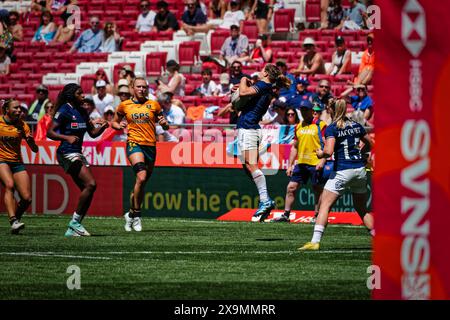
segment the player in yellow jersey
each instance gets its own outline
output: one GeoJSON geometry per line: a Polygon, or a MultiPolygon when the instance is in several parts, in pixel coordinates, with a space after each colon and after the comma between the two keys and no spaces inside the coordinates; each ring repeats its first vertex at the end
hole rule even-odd
{"type": "Polygon", "coordinates": [[[148,100],[148,85],[146,79],[137,77],[133,83],[134,96],[130,99],[122,102],[118,107],[111,127],[118,130],[128,127],[127,150],[127,155],[130,162],[136,175],[136,179],[131,199],[131,206],[129,212],[125,213],[125,230],[130,232],[133,228],[136,232],[142,230],[140,209],[143,199],[145,186],[152,173],[156,159],[156,141],[157,141],[155,129],[156,123],[160,124],[164,130],[168,130],[168,123],[162,114],[162,110],[158,102],[152,100],[148,100]]]}
{"type": "Polygon", "coordinates": [[[25,140],[33,152],[38,152],[38,148],[33,138],[29,127],[20,117],[22,112],[19,101],[15,100],[7,100],[3,106],[3,116],[0,116],[0,180],[4,188],[4,200],[9,219],[11,226],[11,233],[18,234],[20,230],[24,228],[24,223],[20,222],[21,217],[32,201],[29,175],[25,169],[22,159],[21,152],[21,140],[25,140]],[[20,200],[16,207],[16,204],[14,196],[15,189],[19,194],[20,200]]]}
{"type": "Polygon", "coordinates": [[[314,118],[313,113],[313,104],[308,100],[302,100],[300,104],[300,109],[303,119],[295,128],[295,136],[292,147],[287,171],[287,175],[291,178],[287,188],[285,202],[285,210],[283,215],[272,220],[272,222],[289,222],[290,211],[295,200],[295,196],[296,192],[301,185],[306,185],[310,178],[315,195],[315,212],[318,213],[320,202],[320,197],[323,190],[323,186],[325,182],[322,176],[326,159],[318,159],[315,151],[321,148],[324,132],[326,127],[326,123],[314,118]],[[297,164],[294,163],[297,157],[297,164]]]}

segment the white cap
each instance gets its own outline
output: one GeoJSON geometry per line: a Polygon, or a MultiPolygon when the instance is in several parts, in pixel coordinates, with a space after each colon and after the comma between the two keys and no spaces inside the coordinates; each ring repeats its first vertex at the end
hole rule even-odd
{"type": "Polygon", "coordinates": [[[129,83],[127,79],[120,79],[118,82],[118,87],[125,86],[129,86],[129,83]]]}
{"type": "Polygon", "coordinates": [[[102,87],[106,87],[106,82],[103,80],[98,80],[96,83],[96,88],[102,87]]]}
{"type": "Polygon", "coordinates": [[[314,45],[315,47],[315,42],[313,38],[310,37],[306,37],[308,38],[305,38],[303,42],[303,46],[308,45],[314,45]]]}
{"type": "Polygon", "coordinates": [[[104,110],[104,114],[105,113],[109,111],[113,112],[114,114],[115,110],[114,107],[111,105],[107,105],[104,110]]]}

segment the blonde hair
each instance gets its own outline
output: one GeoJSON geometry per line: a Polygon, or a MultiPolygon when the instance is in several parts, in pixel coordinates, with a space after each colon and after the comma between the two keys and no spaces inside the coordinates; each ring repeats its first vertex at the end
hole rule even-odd
{"type": "Polygon", "coordinates": [[[276,88],[289,88],[291,84],[291,82],[288,78],[283,75],[281,71],[276,65],[270,63],[265,66],[264,71],[267,72],[269,79],[271,83],[275,83],[276,88]]]}
{"type": "Polygon", "coordinates": [[[148,88],[148,83],[146,79],[143,77],[137,77],[133,79],[132,82],[131,87],[134,88],[136,81],[141,80],[145,82],[148,88]]]}
{"type": "Polygon", "coordinates": [[[337,99],[332,103],[332,107],[334,111],[333,122],[335,122],[338,128],[342,129],[346,127],[346,123],[349,119],[346,116],[347,104],[345,100],[346,99],[337,99]]]}

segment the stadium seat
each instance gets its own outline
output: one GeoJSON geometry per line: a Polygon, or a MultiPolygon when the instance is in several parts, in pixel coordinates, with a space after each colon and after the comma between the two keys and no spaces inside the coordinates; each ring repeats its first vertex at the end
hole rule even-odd
{"type": "Polygon", "coordinates": [[[138,51],[140,50],[141,42],[139,41],[134,41],[124,40],[122,46],[122,50],[125,51],[138,51]]]}
{"type": "Polygon", "coordinates": [[[26,103],[28,107],[32,103],[34,99],[34,95],[32,94],[17,94],[16,96],[18,100],[18,101],[26,103]]]}
{"type": "Polygon", "coordinates": [[[216,56],[220,55],[222,46],[226,39],[230,36],[230,32],[227,30],[217,30],[212,33],[211,34],[210,43],[211,55],[215,55],[216,56]]]}
{"type": "Polygon", "coordinates": [[[76,63],[61,63],[58,68],[58,72],[65,73],[72,73],[76,71],[76,63]]]}
{"type": "Polygon", "coordinates": [[[116,83],[118,82],[119,78],[119,72],[122,68],[122,67],[126,65],[130,65],[133,70],[135,70],[135,63],[123,62],[124,63],[119,63],[114,66],[113,73],[113,82],[116,83]]]}
{"type": "Polygon", "coordinates": [[[200,48],[200,42],[196,41],[185,41],[187,42],[180,43],[179,46],[179,53],[178,51],[179,59],[179,65],[182,66],[189,66],[189,67],[193,66],[196,62],[200,60],[199,54],[200,48]]]}
{"type": "Polygon", "coordinates": [[[96,75],[94,74],[86,74],[80,77],[80,85],[84,93],[90,93],[96,79],[96,75]]]}
{"type": "Polygon", "coordinates": [[[274,19],[274,31],[277,32],[293,32],[294,26],[295,9],[280,9],[276,11],[275,10],[274,19]]]}
{"type": "Polygon", "coordinates": [[[9,93],[17,95],[20,94],[27,94],[28,92],[28,86],[25,84],[16,84],[12,86],[11,86],[9,90],[9,93]]]}
{"type": "Polygon", "coordinates": [[[306,22],[320,22],[321,20],[321,9],[320,0],[306,0],[305,13],[306,18],[306,22]]]}
{"type": "Polygon", "coordinates": [[[146,59],[146,75],[149,76],[157,76],[157,77],[161,75],[161,72],[165,70],[166,61],[167,57],[167,52],[155,52],[147,54],[146,59]]]}
{"type": "MultiPolygon", "coordinates": [[[[55,103],[58,95],[60,91],[64,88],[64,85],[48,85],[49,95],[49,99],[55,103]]],[[[85,93],[86,95],[86,90],[85,93]]]]}
{"type": "Polygon", "coordinates": [[[14,55],[16,55],[16,59],[22,63],[28,63],[32,62],[32,57],[34,55],[30,52],[18,52],[14,55]]]}
{"type": "Polygon", "coordinates": [[[20,68],[21,72],[23,72],[31,74],[38,71],[40,68],[38,63],[23,63],[20,68]]]}
{"type": "Polygon", "coordinates": [[[308,37],[312,38],[317,41],[320,41],[321,39],[321,34],[320,30],[316,29],[306,29],[299,32],[299,41],[303,42],[304,39],[308,37]]]}
{"type": "Polygon", "coordinates": [[[295,61],[296,60],[295,53],[296,52],[294,52],[281,51],[276,53],[276,59],[282,59],[287,63],[291,63],[295,61]]]}
{"type": "Polygon", "coordinates": [[[242,30],[241,33],[247,36],[249,40],[249,42],[256,42],[256,41],[258,37],[258,28],[255,20],[247,20],[243,22],[242,30]]]}
{"type": "Polygon", "coordinates": [[[9,84],[0,84],[0,94],[9,94],[10,92],[11,85],[9,84]]]}

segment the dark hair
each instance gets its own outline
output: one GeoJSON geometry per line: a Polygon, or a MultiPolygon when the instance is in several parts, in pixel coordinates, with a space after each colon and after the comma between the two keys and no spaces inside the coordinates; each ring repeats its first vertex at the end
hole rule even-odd
{"type": "Polygon", "coordinates": [[[55,111],[58,111],[62,105],[69,103],[73,105],[74,106],[78,106],[78,103],[75,97],[75,92],[81,88],[78,84],[74,83],[70,83],[64,86],[64,87],[59,94],[57,98],[57,101],[55,107],[55,111]]]}
{"type": "Polygon", "coordinates": [[[240,30],[240,27],[236,25],[232,25],[230,26],[230,30],[236,29],[234,30],[240,30]]]}
{"type": "Polygon", "coordinates": [[[156,5],[157,9],[163,8],[167,9],[168,7],[168,3],[165,1],[158,1],[156,5]]]}
{"type": "Polygon", "coordinates": [[[18,19],[20,17],[19,13],[16,11],[10,11],[9,14],[9,16],[13,15],[17,17],[18,19]]]}
{"type": "Polygon", "coordinates": [[[178,63],[174,60],[169,60],[166,65],[167,68],[174,68],[177,72],[180,68],[180,67],[178,63]]]}
{"type": "Polygon", "coordinates": [[[270,82],[274,84],[276,88],[289,88],[291,84],[291,81],[286,77],[285,77],[277,66],[269,63],[264,67],[264,71],[267,72],[270,82]]]}
{"type": "Polygon", "coordinates": [[[50,20],[51,23],[53,20],[53,16],[51,12],[47,10],[44,10],[42,13],[41,18],[40,25],[43,25],[43,20],[44,16],[48,16],[50,20]]]}
{"type": "Polygon", "coordinates": [[[268,35],[264,34],[260,34],[259,36],[258,34],[258,39],[261,39],[263,41],[267,41],[268,39],[268,35]]]}
{"type": "Polygon", "coordinates": [[[281,67],[287,67],[287,65],[285,61],[283,60],[279,60],[277,61],[276,62],[276,66],[280,68],[281,67]]]}
{"type": "Polygon", "coordinates": [[[283,119],[285,124],[288,124],[288,113],[289,111],[293,111],[295,115],[295,122],[296,124],[300,122],[300,120],[297,112],[295,108],[293,107],[287,107],[285,111],[285,114],[283,119]]]}
{"type": "Polygon", "coordinates": [[[1,9],[0,12],[0,23],[2,23],[7,26],[11,25],[10,24],[9,13],[9,11],[5,9],[1,9]]]}
{"type": "Polygon", "coordinates": [[[212,72],[211,69],[207,68],[206,67],[203,71],[202,69],[201,75],[208,75],[212,76],[212,72]]]}
{"type": "Polygon", "coordinates": [[[3,114],[5,114],[6,113],[6,109],[9,108],[10,104],[14,101],[18,101],[17,99],[11,98],[9,99],[7,99],[4,103],[2,107],[3,114]]]}

